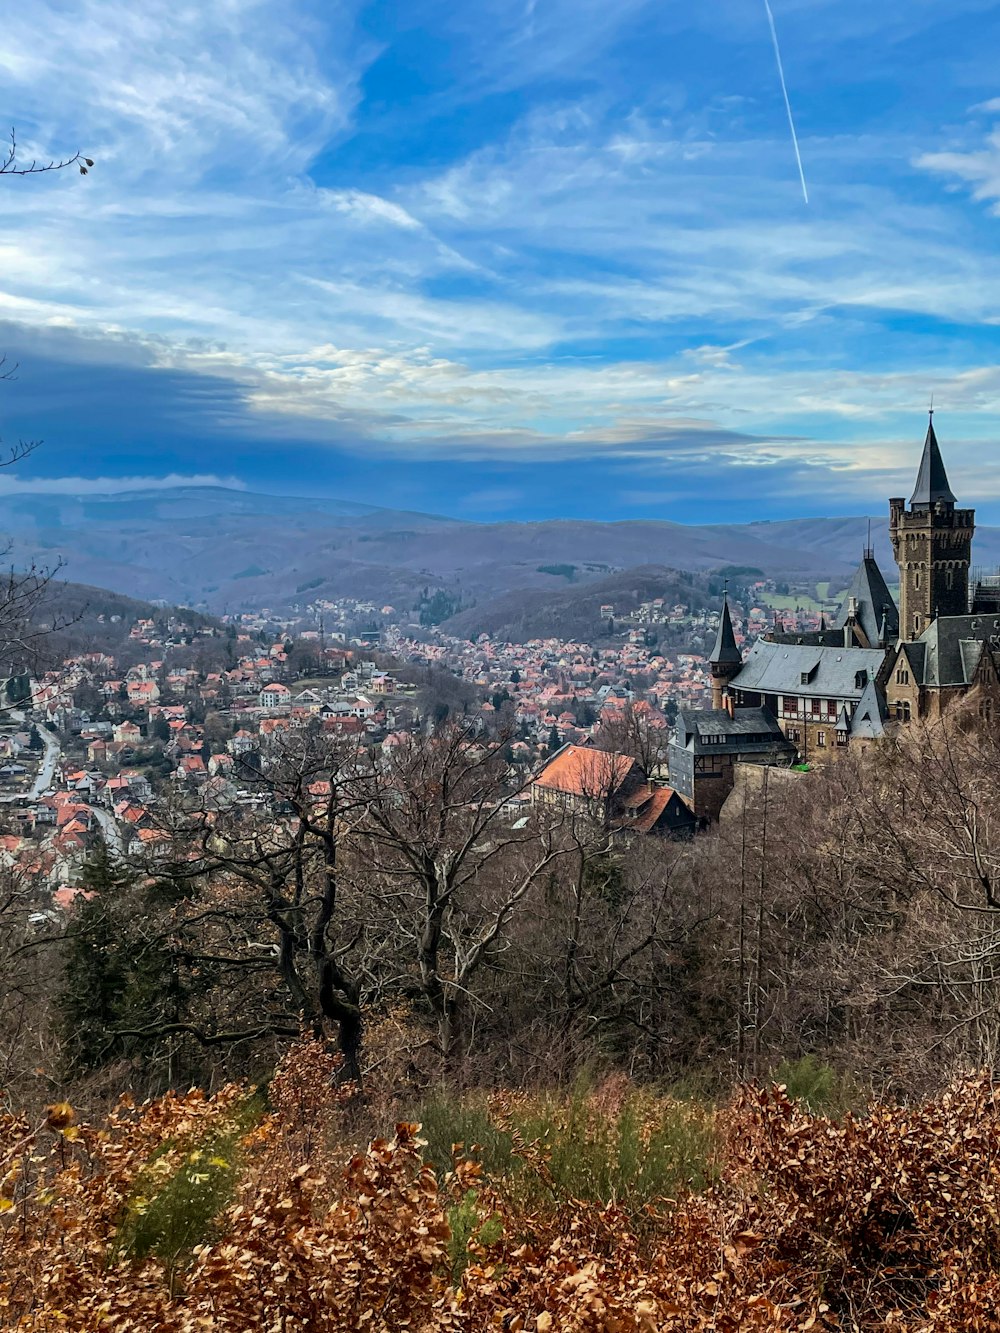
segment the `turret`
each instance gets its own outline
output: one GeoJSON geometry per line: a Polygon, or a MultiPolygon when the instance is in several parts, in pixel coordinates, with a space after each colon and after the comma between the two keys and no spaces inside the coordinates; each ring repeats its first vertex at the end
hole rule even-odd
{"type": "Polygon", "coordinates": [[[969,609],[969,571],[974,524],[974,509],[956,509],[956,500],[949,484],[934,426],[932,409],[914,490],[908,508],[901,496],[890,499],[890,534],[900,575],[900,636],[906,640],[917,639],[937,616],[966,615],[969,609]]]}
{"type": "Polygon", "coordinates": [[[721,709],[725,706],[724,698],[729,682],[742,670],[742,657],[735,639],[727,595],[726,595],[715,643],[709,661],[712,677],[712,708],[721,709]]]}

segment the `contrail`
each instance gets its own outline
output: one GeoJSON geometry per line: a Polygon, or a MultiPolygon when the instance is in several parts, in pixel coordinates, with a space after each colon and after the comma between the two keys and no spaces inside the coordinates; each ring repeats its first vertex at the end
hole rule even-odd
{"type": "Polygon", "coordinates": [[[798,167],[804,200],[808,205],[809,201],[807,188],[799,146],[785,79],[777,34],[769,0],[764,0],[782,89],[790,128],[793,145],[798,167]]]}

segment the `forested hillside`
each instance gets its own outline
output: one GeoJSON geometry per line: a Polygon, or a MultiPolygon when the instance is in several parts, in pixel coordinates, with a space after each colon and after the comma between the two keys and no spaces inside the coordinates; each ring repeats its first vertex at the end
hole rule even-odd
{"type": "Polygon", "coordinates": [[[607,618],[601,616],[601,605],[612,604],[619,618],[639,608],[640,604],[661,597],[668,606],[678,603],[699,610],[718,603],[718,582],[703,574],[692,574],[655,565],[646,565],[622,571],[596,581],[576,583],[577,566],[566,565],[562,577],[567,585],[560,589],[542,590],[523,588],[459,612],[440,626],[450,634],[473,639],[485,631],[494,639],[522,643],[535,638],[555,637],[588,641],[607,631],[607,618]]]}

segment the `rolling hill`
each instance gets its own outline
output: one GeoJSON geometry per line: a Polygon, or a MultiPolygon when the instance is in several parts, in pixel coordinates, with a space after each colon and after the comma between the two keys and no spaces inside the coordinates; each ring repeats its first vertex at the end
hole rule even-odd
{"type": "MultiPolygon", "coordinates": [[[[278,611],[321,597],[353,596],[410,608],[424,587],[438,587],[477,603],[521,589],[557,592],[647,564],[699,572],[733,564],[757,567],[769,576],[818,578],[841,575],[856,564],[866,540],[867,520],[859,516],[744,524],[688,525],[665,521],[592,522],[576,520],[480,524],[335,500],[263,495],[221,488],[180,488],[77,498],[23,493],[0,505],[0,531],[9,534],[15,564],[64,562],[70,578],[144,599],[160,599],[217,612],[270,607],[278,611]]],[[[973,556],[982,565],[1000,564],[1000,528],[979,528],[973,556]]],[[[885,520],[879,517],[872,528],[878,558],[887,570],[892,562],[885,520]]]]}

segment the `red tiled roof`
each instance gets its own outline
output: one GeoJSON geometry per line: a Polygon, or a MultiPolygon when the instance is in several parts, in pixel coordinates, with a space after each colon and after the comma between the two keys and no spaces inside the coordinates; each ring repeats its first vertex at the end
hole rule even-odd
{"type": "Polygon", "coordinates": [[[594,799],[602,799],[620,788],[626,779],[636,771],[636,762],[628,756],[617,753],[570,745],[560,752],[542,771],[535,780],[535,785],[573,795],[594,799]]]}
{"type": "Polygon", "coordinates": [[[666,809],[675,793],[670,787],[658,787],[652,789],[652,793],[646,805],[636,819],[628,825],[641,833],[648,833],[653,829],[656,823],[666,809]]]}

